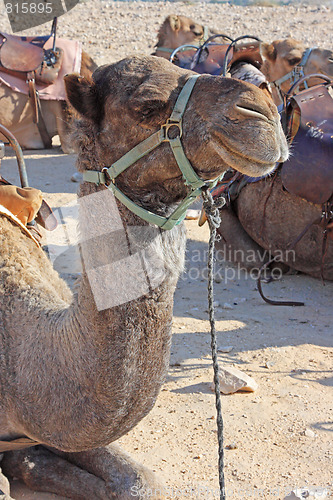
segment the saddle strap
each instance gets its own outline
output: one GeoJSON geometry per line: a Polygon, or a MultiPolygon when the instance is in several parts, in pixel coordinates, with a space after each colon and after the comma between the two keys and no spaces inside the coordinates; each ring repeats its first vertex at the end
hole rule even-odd
{"type": "Polygon", "coordinates": [[[52,146],[52,140],[47,130],[45,122],[43,116],[39,96],[35,86],[35,73],[30,71],[27,75],[27,80],[29,87],[29,98],[33,113],[33,121],[37,126],[45,149],[50,149],[52,146]]]}
{"type": "Polygon", "coordinates": [[[27,437],[22,437],[24,438],[19,438],[14,440],[8,441],[0,441],[0,453],[8,451],[22,450],[23,449],[35,446],[41,443],[39,443],[39,442],[27,437]]]}

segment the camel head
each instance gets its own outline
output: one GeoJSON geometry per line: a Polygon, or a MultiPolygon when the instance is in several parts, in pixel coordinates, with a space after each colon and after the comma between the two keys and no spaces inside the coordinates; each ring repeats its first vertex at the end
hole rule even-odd
{"type": "MultiPolygon", "coordinates": [[[[67,75],[65,82],[69,102],[83,116],[78,125],[79,154],[78,169],[101,170],[105,167],[109,167],[131,149],[158,131],[170,116],[177,98],[186,82],[193,72],[176,67],[162,58],[150,57],[132,57],[114,64],[101,67],[96,70],[91,81],[77,75],[67,75]]],[[[276,107],[264,93],[253,85],[238,80],[207,75],[201,75],[197,80],[183,115],[181,140],[186,157],[199,177],[206,180],[215,178],[231,167],[251,176],[260,176],[269,173],[278,161],[285,161],[288,156],[288,147],[282,131],[276,107]]],[[[168,205],[181,200],[188,191],[170,146],[166,141],[126,169],[117,179],[117,185],[128,196],[142,205],[144,200],[153,199],[168,205]]]]}
{"type": "MultiPolygon", "coordinates": [[[[295,67],[301,63],[306,49],[302,42],[291,38],[273,41],[271,44],[265,43],[261,43],[261,54],[264,61],[261,70],[265,75],[268,81],[272,82],[278,80],[292,71],[295,67]]],[[[333,55],[332,51],[318,48],[313,48],[308,57],[305,63],[304,70],[304,75],[309,75],[315,73],[320,73],[328,76],[333,77],[333,55]]],[[[293,83],[291,78],[281,83],[281,88],[282,92],[287,92],[293,83]]],[[[311,85],[319,83],[318,79],[311,81],[311,85]]]]}
{"type": "Polygon", "coordinates": [[[189,44],[197,44],[203,40],[205,30],[204,26],[201,25],[189,18],[184,16],[179,16],[172,14],[165,19],[158,32],[158,41],[156,45],[156,49],[157,55],[169,59],[170,55],[170,52],[166,52],[159,50],[162,48],[173,50],[182,45],[189,44]]]}
{"type": "MultiPolygon", "coordinates": [[[[295,66],[301,62],[305,47],[303,43],[291,38],[273,41],[271,44],[265,43],[261,43],[261,54],[264,61],[261,70],[265,75],[268,81],[272,82],[282,77],[291,71],[295,66]]],[[[289,81],[283,83],[286,92],[291,85],[289,81]]]]}

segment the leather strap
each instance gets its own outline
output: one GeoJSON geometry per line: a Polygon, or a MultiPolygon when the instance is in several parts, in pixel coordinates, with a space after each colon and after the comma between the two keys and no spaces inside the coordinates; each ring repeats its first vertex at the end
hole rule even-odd
{"type": "Polygon", "coordinates": [[[45,149],[50,149],[52,146],[52,139],[49,134],[46,127],[42,112],[41,105],[38,93],[35,86],[35,76],[34,72],[29,72],[27,75],[27,80],[29,87],[29,98],[33,113],[33,121],[37,126],[45,149]]]}
{"type": "Polygon", "coordinates": [[[94,183],[98,185],[104,184],[128,209],[147,222],[155,225],[166,230],[172,229],[175,225],[180,223],[184,219],[187,209],[201,193],[202,189],[211,189],[220,180],[221,176],[214,180],[205,182],[197,175],[189,161],[186,157],[180,139],[182,135],[182,118],[192,91],[195,84],[200,75],[194,75],[187,80],[177,99],[172,113],[170,117],[160,130],[153,134],[133,148],[108,168],[106,166],[101,172],[88,170],[84,171],[83,176],[84,181],[94,183]],[[159,146],[162,142],[169,142],[176,160],[179,168],[182,174],[186,185],[190,186],[190,192],[173,213],[168,217],[164,217],[153,213],[138,205],[127,197],[115,184],[115,178],[141,158],[159,146]],[[169,131],[177,132],[176,138],[170,138],[169,131]]]}
{"type": "Polygon", "coordinates": [[[31,72],[27,73],[27,81],[29,88],[29,98],[33,114],[33,121],[36,125],[38,122],[38,110],[37,95],[35,85],[35,77],[34,72],[31,72]]]}

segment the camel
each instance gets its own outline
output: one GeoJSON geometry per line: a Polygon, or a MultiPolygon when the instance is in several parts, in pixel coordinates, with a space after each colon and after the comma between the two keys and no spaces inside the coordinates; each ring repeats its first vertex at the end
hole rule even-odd
{"type": "MultiPolygon", "coordinates": [[[[168,231],[147,224],[115,198],[105,185],[85,180],[79,187],[81,246],[83,271],[73,295],[54,270],[46,256],[8,218],[0,217],[1,365],[1,439],[8,440],[26,436],[41,444],[28,450],[5,452],[1,465],[4,476],[19,478],[36,490],[52,492],[75,499],[87,498],[128,500],[140,489],[140,498],[160,498],[153,474],[134,462],[113,443],[137,424],[153,407],[169,366],[173,296],[178,277],[183,266],[186,238],[183,222],[168,231]],[[142,273],[142,289],[137,287],[139,262],[147,262],[142,273]]],[[[194,73],[172,65],[164,59],[149,56],[129,58],[95,70],[92,80],[73,74],[65,78],[68,100],[81,117],[76,126],[75,135],[79,150],[76,168],[87,178],[106,176],[104,168],[122,157],[132,148],[159,131],[169,118],[179,94],[194,73]]],[[[181,143],[198,181],[215,178],[231,167],[250,175],[266,175],[273,169],[276,162],[285,160],[289,153],[276,108],[255,86],[238,80],[202,75],[197,79],[183,114],[181,143]]],[[[115,181],[118,189],[139,206],[159,216],[167,216],[189,192],[169,144],[164,141],[120,174],[115,181]]],[[[178,135],[172,125],[167,133],[170,140],[178,135]]]]}
{"type": "MultiPolygon", "coordinates": [[[[333,51],[315,47],[307,54],[307,49],[303,42],[292,38],[288,38],[281,40],[277,40],[270,43],[262,42],[260,45],[260,52],[263,62],[260,69],[266,78],[267,82],[273,83],[287,75],[302,62],[303,57],[306,53],[306,60],[304,60],[304,74],[307,75],[318,73],[333,77],[333,51]]],[[[204,37],[204,27],[191,19],[181,16],[171,15],[166,18],[159,31],[155,55],[169,59],[173,50],[183,45],[193,45],[202,44],[208,36],[204,37]]],[[[289,78],[280,83],[281,92],[285,93],[289,90],[294,80],[292,74],[289,78]]],[[[274,101],[277,106],[281,104],[281,96],[276,87],[272,85],[272,93],[274,101]]],[[[204,71],[213,74],[213,70],[217,73],[218,66],[212,65],[212,71],[208,70],[208,65],[204,71]]],[[[316,85],[321,81],[313,77],[308,85],[316,85]]],[[[216,34],[215,30],[206,29],[208,34],[216,34]]],[[[184,61],[189,64],[188,56],[184,61]]]]}
{"type": "MultiPolygon", "coordinates": [[[[323,215],[324,206],[322,201],[299,196],[294,192],[288,192],[283,181],[281,164],[274,175],[254,182],[250,178],[247,182],[237,181],[231,188],[232,193],[230,204],[221,210],[221,224],[218,231],[222,239],[217,243],[217,254],[220,259],[235,263],[242,269],[250,272],[254,278],[260,270],[274,255],[276,259],[265,276],[269,279],[280,276],[289,270],[298,271],[322,279],[333,280],[333,222],[328,222],[326,230],[323,215]]],[[[247,63],[241,63],[230,69],[232,76],[250,81],[260,87],[260,76],[257,69],[247,63]]],[[[318,158],[319,166],[313,157],[303,157],[307,177],[312,169],[314,176],[314,182],[323,166],[329,162],[327,149],[324,147],[322,160],[318,158]]],[[[330,216],[329,201],[326,209],[329,221],[330,216]]],[[[332,176],[327,181],[332,187],[332,176]]],[[[310,81],[312,87],[316,79],[310,81]]],[[[293,144],[294,154],[297,145],[293,144]]],[[[318,116],[318,122],[322,121],[318,116]]]]}
{"type": "Polygon", "coordinates": [[[189,44],[194,45],[198,45],[203,42],[208,35],[207,28],[199,24],[186,16],[180,16],[172,14],[172,15],[167,16],[160,28],[158,34],[158,40],[155,49],[154,55],[168,59],[169,59],[172,51],[180,46],[189,44]]]}
{"type": "Polygon", "coordinates": [[[266,276],[279,277],[290,268],[318,278],[333,280],[333,252],[332,229],[328,235],[326,251],[322,252],[325,235],[322,227],[319,223],[322,213],[322,205],[311,203],[290,193],[284,189],[279,170],[274,177],[270,177],[254,183],[247,184],[228,208],[222,209],[221,216],[222,222],[218,231],[222,239],[217,244],[217,253],[220,258],[238,264],[242,270],[249,271],[254,278],[263,264],[267,263],[272,256],[277,256],[277,261],[273,264],[270,273],[266,276]],[[296,241],[308,227],[307,233],[294,245],[290,245],[296,241]]]}
{"type": "MultiPolygon", "coordinates": [[[[273,83],[284,77],[293,71],[302,61],[304,75],[308,75],[318,73],[326,75],[333,78],[333,51],[314,47],[307,57],[307,48],[302,42],[291,38],[273,41],[272,43],[262,43],[260,48],[263,61],[261,68],[268,82],[273,83]],[[302,60],[305,54],[307,59],[302,60]]],[[[290,77],[280,83],[280,88],[283,93],[287,93],[293,83],[293,76],[291,73],[290,77]]],[[[281,102],[281,97],[273,84],[272,90],[274,101],[278,106],[281,102]]],[[[322,82],[318,78],[313,78],[308,82],[310,86],[315,85],[322,82]]]]}
{"type": "MultiPolygon", "coordinates": [[[[277,172],[275,177],[267,178],[259,182],[247,184],[230,206],[222,209],[222,222],[219,230],[222,240],[218,243],[219,255],[225,260],[231,261],[252,272],[258,270],[273,254],[278,255],[278,263],[273,264],[278,274],[290,268],[309,274],[317,278],[333,279],[332,223],[328,225],[328,239],[326,244],[323,229],[318,222],[322,213],[322,205],[313,203],[287,192],[282,186],[281,173],[277,172]],[[312,221],[316,222],[292,250],[290,246],[312,221]]],[[[260,51],[263,61],[260,70],[248,62],[237,62],[229,69],[232,77],[251,82],[261,88],[267,95],[271,94],[276,105],[281,104],[280,95],[273,86],[272,93],[268,88],[268,83],[287,75],[302,59],[306,49],[302,42],[291,39],[272,42],[271,44],[261,43],[260,51]]],[[[324,49],[314,48],[304,64],[304,74],[319,73],[333,77],[332,52],[324,49]]],[[[292,76],[280,85],[282,92],[287,92],[292,84],[292,76]]],[[[212,73],[217,74],[222,70],[221,63],[212,65],[212,73]]],[[[312,78],[308,82],[310,87],[318,83],[322,83],[322,79],[312,78]]],[[[210,72],[207,63],[205,72],[210,72]]],[[[185,61],[190,66],[191,61],[185,61]]]]}
{"type": "MultiPolygon", "coordinates": [[[[0,123],[13,133],[23,149],[44,149],[44,145],[40,134],[36,124],[33,123],[33,113],[29,99],[27,95],[14,91],[9,87],[0,83],[0,98],[1,102],[0,117],[0,123]]],[[[73,147],[70,138],[70,125],[73,120],[73,111],[65,101],[53,100],[45,100],[41,99],[41,108],[48,134],[52,138],[59,134],[62,150],[66,153],[73,153],[73,147]]],[[[83,51],[81,65],[81,75],[87,77],[91,76],[97,65],[88,54],[83,51]]]]}

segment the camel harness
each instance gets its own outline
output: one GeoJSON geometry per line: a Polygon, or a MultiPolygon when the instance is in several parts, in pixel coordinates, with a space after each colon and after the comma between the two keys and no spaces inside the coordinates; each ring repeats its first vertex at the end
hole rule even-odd
{"type": "Polygon", "coordinates": [[[169,119],[161,126],[160,130],[156,132],[133,148],[109,167],[105,167],[100,171],[85,170],[83,174],[83,180],[98,185],[103,185],[112,191],[116,198],[126,206],[131,211],[145,221],[166,230],[170,230],[184,219],[187,209],[202,192],[202,190],[212,189],[222,177],[223,175],[211,181],[205,181],[200,178],[195,171],[186,156],[181,142],[182,130],[182,118],[194,86],[200,75],[195,75],[188,78],[178,97],[171,115],[169,119]],[[173,153],[179,168],[183,176],[185,184],[190,187],[190,192],[169,217],[161,216],[143,208],[132,201],[116,186],[115,181],[118,176],[124,171],[164,142],[169,142],[173,153]],[[172,131],[177,133],[176,137],[171,138],[169,134],[172,131]]]}
{"type": "MultiPolygon", "coordinates": [[[[279,95],[281,100],[284,101],[284,95],[281,89],[281,84],[286,81],[291,80],[291,85],[293,85],[301,78],[305,77],[304,69],[313,50],[318,47],[312,47],[304,51],[301,61],[288,73],[282,77],[276,80],[269,82],[271,84],[275,87],[279,95]]],[[[306,81],[304,81],[304,88],[308,90],[308,85],[306,81]]]]}

